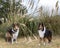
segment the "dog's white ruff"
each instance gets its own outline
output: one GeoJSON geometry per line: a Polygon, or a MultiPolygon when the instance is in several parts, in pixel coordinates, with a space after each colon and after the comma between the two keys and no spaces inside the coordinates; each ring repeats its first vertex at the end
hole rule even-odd
{"type": "Polygon", "coordinates": [[[46,30],[45,26],[43,32],[42,30],[38,30],[38,31],[40,38],[43,38],[44,36],[44,34],[46,30]]]}
{"type": "Polygon", "coordinates": [[[19,27],[16,32],[13,33],[12,40],[12,45],[13,43],[14,38],[15,39],[17,43],[17,39],[19,32],[19,27]]]}

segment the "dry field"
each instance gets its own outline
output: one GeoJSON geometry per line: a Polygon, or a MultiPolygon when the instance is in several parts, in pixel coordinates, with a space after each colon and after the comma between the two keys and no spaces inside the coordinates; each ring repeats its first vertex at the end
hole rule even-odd
{"type": "Polygon", "coordinates": [[[18,38],[18,43],[10,44],[12,43],[7,43],[4,39],[0,38],[0,48],[60,48],[60,37],[59,36],[57,37],[53,37],[52,43],[48,44],[47,43],[44,47],[44,45],[40,45],[39,47],[38,43],[39,45],[39,40],[34,40],[31,42],[27,44],[27,40],[26,42],[22,42],[24,41],[24,38],[18,38]]]}

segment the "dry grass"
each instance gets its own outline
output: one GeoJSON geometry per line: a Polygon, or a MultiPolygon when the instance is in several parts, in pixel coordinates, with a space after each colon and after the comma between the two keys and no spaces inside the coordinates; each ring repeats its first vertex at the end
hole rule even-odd
{"type": "Polygon", "coordinates": [[[5,40],[0,38],[0,48],[60,48],[60,37],[54,37],[51,44],[48,45],[48,43],[46,46],[42,45],[41,46],[37,45],[39,44],[39,41],[37,40],[33,40],[35,41],[28,43],[30,44],[25,44],[27,43],[22,41],[24,41],[24,38],[22,38],[18,39],[18,43],[12,44],[5,42],[5,40]]]}

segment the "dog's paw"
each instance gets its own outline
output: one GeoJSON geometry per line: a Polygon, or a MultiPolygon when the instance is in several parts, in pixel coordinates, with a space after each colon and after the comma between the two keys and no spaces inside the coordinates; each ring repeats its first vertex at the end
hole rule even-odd
{"type": "Polygon", "coordinates": [[[43,45],[45,46],[46,44],[44,41],[43,45]]]}
{"type": "Polygon", "coordinates": [[[40,46],[42,44],[39,43],[38,45],[40,46]]]}
{"type": "Polygon", "coordinates": [[[17,40],[16,43],[18,43],[17,40]]]}
{"type": "Polygon", "coordinates": [[[13,41],[12,44],[14,44],[13,41]]]}

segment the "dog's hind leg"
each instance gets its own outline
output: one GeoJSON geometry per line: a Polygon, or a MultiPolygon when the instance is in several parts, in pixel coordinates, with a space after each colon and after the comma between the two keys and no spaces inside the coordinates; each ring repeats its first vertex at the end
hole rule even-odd
{"type": "Polygon", "coordinates": [[[50,43],[52,39],[52,37],[49,37],[48,39],[48,43],[50,43]]]}
{"type": "Polygon", "coordinates": [[[5,35],[6,42],[8,42],[9,38],[9,34],[8,31],[5,35]]]}

